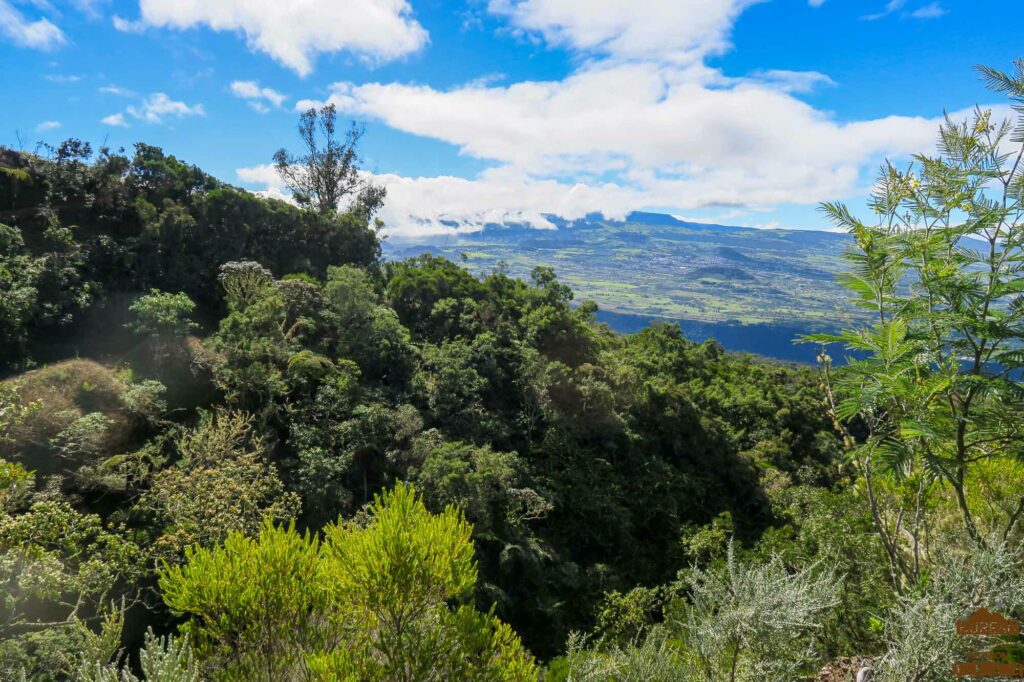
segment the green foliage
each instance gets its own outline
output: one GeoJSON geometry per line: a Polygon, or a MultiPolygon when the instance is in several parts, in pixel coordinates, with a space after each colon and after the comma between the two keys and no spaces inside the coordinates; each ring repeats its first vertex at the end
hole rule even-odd
{"type": "Polygon", "coordinates": [[[664,624],[650,627],[649,612],[660,597],[656,591],[636,591],[625,598],[616,595],[609,602],[610,637],[599,640],[598,647],[584,651],[581,639],[570,640],[566,661],[569,680],[729,680],[795,679],[809,671],[816,658],[814,650],[819,619],[836,604],[833,572],[814,566],[792,573],[776,557],[768,561],[739,561],[730,543],[723,563],[711,569],[692,568],[673,590],[687,596],[675,599],[667,609],[664,624]],[[638,641],[628,642],[621,636],[632,629],[638,641]]]}
{"type": "Polygon", "coordinates": [[[106,661],[112,656],[118,647],[123,624],[123,612],[112,605],[109,612],[94,619],[99,621],[99,633],[95,631],[81,620],[74,618],[66,622],[3,639],[0,643],[0,679],[4,682],[24,682],[28,680],[43,682],[54,682],[77,678],[76,674],[84,661],[106,661]]]}
{"type": "Polygon", "coordinates": [[[27,499],[35,486],[35,478],[33,472],[24,468],[21,464],[0,459],[0,512],[11,512],[17,510],[27,499]]]}
{"type": "Polygon", "coordinates": [[[844,485],[832,490],[808,485],[796,485],[776,490],[772,495],[780,520],[778,527],[767,530],[753,550],[752,558],[763,560],[776,555],[789,567],[830,566],[839,569],[835,579],[839,606],[822,615],[818,637],[821,647],[831,659],[850,653],[873,655],[883,648],[880,616],[895,600],[885,554],[879,542],[868,507],[856,488],[844,485]]]}
{"type": "Polygon", "coordinates": [[[325,584],[320,573],[318,541],[314,538],[298,535],[293,526],[277,527],[267,520],[256,539],[236,531],[228,534],[223,544],[207,548],[196,546],[186,549],[184,566],[164,564],[160,572],[160,588],[166,603],[173,611],[191,617],[182,630],[193,642],[207,672],[213,679],[284,680],[302,666],[304,652],[321,646],[320,620],[325,602],[325,584]]]}
{"type": "Polygon", "coordinates": [[[646,588],[641,586],[632,589],[624,594],[614,590],[606,594],[598,612],[595,631],[600,639],[602,648],[641,643],[660,617],[663,608],[672,595],[673,590],[663,587],[646,588]]]}
{"type": "Polygon", "coordinates": [[[1020,551],[996,542],[988,547],[972,552],[966,556],[950,553],[939,558],[929,582],[903,598],[890,612],[885,633],[888,647],[877,666],[880,679],[893,682],[910,679],[928,682],[948,679],[953,662],[969,660],[968,652],[989,649],[996,643],[991,637],[961,637],[956,634],[956,623],[983,607],[1004,614],[1017,614],[1024,605],[1024,584],[1020,551]]]}
{"type": "Polygon", "coordinates": [[[22,425],[33,413],[41,409],[42,405],[39,399],[29,402],[22,399],[18,385],[14,383],[2,382],[0,386],[0,445],[5,446],[11,443],[12,436],[11,432],[22,425]]]}
{"type": "Polygon", "coordinates": [[[152,379],[145,379],[140,381],[127,383],[122,392],[121,399],[127,411],[136,418],[147,423],[155,423],[162,417],[168,407],[164,397],[168,388],[160,382],[152,379]]]}
{"type": "Polygon", "coordinates": [[[273,276],[269,271],[257,262],[249,261],[242,262],[230,262],[221,266],[218,279],[225,292],[228,306],[233,309],[242,309],[259,300],[263,297],[267,289],[273,285],[273,276]]]}
{"type": "Polygon", "coordinates": [[[255,540],[235,531],[219,547],[187,549],[185,566],[163,565],[159,582],[169,608],[191,618],[185,626],[215,679],[284,680],[306,668],[315,680],[407,680],[432,679],[526,680],[536,678],[535,666],[510,629],[489,614],[481,614],[466,606],[451,608],[449,604],[466,600],[476,579],[470,527],[453,507],[436,516],[429,513],[408,486],[400,485],[378,497],[360,520],[327,525],[323,542],[288,527],[276,527],[268,521],[255,540]]]}
{"type": "MultiPolygon", "coordinates": [[[[139,144],[130,157],[71,141],[44,158],[4,151],[0,165],[18,170],[0,178],[3,218],[0,285],[0,333],[17,348],[5,367],[27,367],[29,348],[40,358],[102,352],[111,366],[81,359],[58,361],[0,383],[0,439],[7,460],[2,503],[11,518],[42,523],[43,504],[56,505],[62,537],[75,538],[74,526],[100,524],[81,549],[21,549],[9,555],[37,553],[67,587],[32,598],[58,612],[60,626],[35,628],[3,643],[33,674],[63,648],[79,663],[89,637],[71,628],[68,603],[81,601],[80,620],[93,623],[111,597],[136,598],[135,578],[150,586],[159,570],[166,608],[155,589],[138,593],[146,608],[131,611],[134,630],[166,631],[181,617],[204,677],[216,679],[535,679],[536,665],[525,647],[545,659],[562,652],[569,632],[598,628],[598,659],[642,679],[690,665],[689,632],[666,621],[666,604],[688,597],[671,580],[689,561],[717,576],[731,536],[744,566],[777,553],[796,577],[836,560],[863,559],[837,586],[850,617],[824,613],[814,639],[831,654],[862,643],[869,606],[855,599],[858,589],[880,602],[874,553],[863,551],[862,518],[828,496],[797,495],[792,482],[828,488],[846,472],[834,462],[840,448],[812,372],[729,356],[716,343],[693,344],[673,325],[656,325],[630,337],[612,334],[549,266],[536,268],[529,283],[497,271],[480,277],[447,260],[429,256],[382,264],[372,214],[380,197],[369,191],[347,211],[308,211],[232,188],[154,147],[139,144]],[[143,345],[108,334],[128,322],[153,340],[143,345]],[[92,557],[97,589],[78,584],[78,564],[92,557]],[[850,538],[828,530],[833,513],[850,538]]],[[[1013,478],[994,468],[985,473],[1000,509],[1014,504],[1013,478]]],[[[120,658],[107,667],[112,651],[89,659],[96,675],[127,677],[120,658]]],[[[128,633],[124,644],[133,663],[140,643],[128,633]]],[[[11,567],[10,581],[22,580],[24,563],[11,567]]]]}
{"type": "Polygon", "coordinates": [[[461,510],[473,525],[477,537],[500,537],[507,534],[506,528],[519,526],[524,520],[537,520],[550,510],[550,504],[534,491],[523,486],[524,465],[515,453],[494,452],[489,446],[477,447],[462,443],[443,443],[438,447],[432,448],[414,474],[413,479],[429,507],[440,510],[450,505],[461,510]]]}
{"type": "Polygon", "coordinates": [[[51,439],[50,446],[59,456],[73,460],[90,459],[94,458],[101,453],[105,442],[106,432],[112,422],[101,412],[91,412],[77,419],[51,439]]]}
{"type": "Polygon", "coordinates": [[[83,664],[78,673],[78,682],[200,682],[198,666],[186,638],[156,637],[150,628],[145,634],[144,644],[139,653],[139,664],[142,671],[142,678],[135,676],[127,666],[120,667],[115,664],[104,665],[94,662],[83,664]]]}
{"type": "Polygon", "coordinates": [[[358,144],[363,132],[354,122],[346,133],[344,141],[337,140],[336,109],[334,103],[319,108],[311,108],[301,114],[298,129],[305,153],[297,158],[282,148],[274,154],[275,169],[291,190],[297,203],[328,216],[341,209],[341,201],[349,199],[352,208],[371,216],[380,206],[385,196],[385,189],[371,184],[362,179],[359,165],[358,144]]]}
{"type": "Polygon", "coordinates": [[[265,517],[277,520],[289,520],[299,512],[300,503],[296,495],[285,491],[273,465],[266,460],[262,445],[252,432],[253,425],[251,416],[238,412],[221,411],[205,415],[197,428],[182,434],[175,443],[181,458],[176,465],[156,473],[142,505],[153,510],[165,525],[156,546],[162,551],[178,552],[192,544],[207,546],[219,542],[235,531],[251,534],[257,530],[265,517]]]}
{"type": "Polygon", "coordinates": [[[156,338],[183,336],[192,330],[196,325],[189,319],[195,308],[195,304],[183,293],[172,294],[155,289],[151,289],[149,294],[140,297],[128,308],[135,317],[130,326],[136,333],[156,338]]]}
{"type": "Polygon", "coordinates": [[[689,602],[680,615],[679,625],[689,658],[697,672],[706,680],[731,680],[792,679],[814,659],[814,634],[824,613],[836,605],[835,576],[831,569],[820,570],[813,566],[793,574],[777,559],[755,564],[738,562],[730,546],[723,570],[695,570],[688,578],[691,592],[689,602]]]}
{"type": "Polygon", "coordinates": [[[131,596],[137,593],[137,582],[146,568],[143,550],[121,533],[105,528],[99,515],[80,513],[64,500],[41,498],[20,513],[0,512],[0,584],[6,586],[0,598],[0,680],[18,680],[18,671],[25,671],[31,679],[56,680],[73,672],[83,656],[111,656],[121,627],[114,627],[121,612],[106,610],[114,595],[131,596]],[[97,620],[103,624],[100,635],[94,634],[85,624],[97,620]]]}
{"type": "Polygon", "coordinates": [[[329,265],[348,263],[371,265],[379,259],[380,249],[372,214],[382,198],[378,193],[348,211],[321,216],[300,210],[281,201],[267,200],[226,185],[153,146],[139,143],[130,157],[103,148],[96,156],[86,143],[71,139],[44,158],[0,148],[0,342],[5,350],[2,360],[4,370],[22,366],[39,339],[51,345],[57,332],[83,322],[111,296],[150,288],[182,293],[195,302],[199,318],[222,312],[215,284],[220,266],[231,261],[259,260],[276,272],[306,272],[323,278],[329,265]]]}
{"type": "Polygon", "coordinates": [[[50,329],[67,325],[78,313],[92,302],[95,285],[85,280],[83,271],[87,262],[82,247],[75,240],[72,231],[63,227],[57,218],[51,216],[41,228],[38,240],[30,246],[26,245],[21,228],[0,223],[0,341],[5,349],[2,359],[4,368],[15,366],[27,350],[33,329],[50,329]]]}
{"type": "Polygon", "coordinates": [[[578,638],[570,639],[564,679],[552,675],[551,679],[563,679],[579,682],[685,682],[696,678],[687,667],[678,641],[671,638],[663,628],[655,628],[638,646],[619,646],[598,652],[584,649],[582,640],[578,638]]]}
{"type": "MultiPolygon", "coordinates": [[[[1020,294],[1024,289],[1024,222],[1020,221],[1022,171],[1019,160],[1024,138],[1024,122],[993,122],[991,112],[978,109],[968,121],[945,120],[940,129],[937,156],[920,155],[904,170],[887,163],[880,173],[870,204],[877,220],[863,223],[841,204],[824,204],[823,212],[853,235],[857,247],[846,256],[853,269],[842,280],[860,306],[872,312],[874,325],[833,336],[813,336],[810,340],[840,343],[867,356],[851,363],[834,377],[825,365],[835,419],[868,431],[855,446],[849,435],[850,455],[862,473],[875,524],[886,551],[897,591],[920,581],[929,555],[929,531],[952,505],[958,515],[963,533],[980,546],[993,533],[1005,539],[1017,532],[1024,496],[1003,513],[981,519],[971,489],[979,484],[978,470],[990,460],[1019,460],[1024,442],[1024,398],[1016,374],[1023,365],[1020,343],[1024,322],[1020,294]],[[952,504],[943,503],[946,487],[952,492],[952,504]]],[[[991,69],[983,70],[991,87],[1017,103],[1024,102],[1024,74],[1019,63],[1014,77],[991,69]]]]}

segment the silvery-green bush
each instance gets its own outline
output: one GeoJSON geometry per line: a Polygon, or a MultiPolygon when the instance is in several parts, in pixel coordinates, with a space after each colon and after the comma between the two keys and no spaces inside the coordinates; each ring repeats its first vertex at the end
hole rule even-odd
{"type": "Polygon", "coordinates": [[[835,572],[815,565],[793,573],[776,557],[766,562],[745,562],[737,559],[730,544],[724,565],[711,569],[692,569],[683,588],[688,587],[689,599],[676,601],[663,625],[652,629],[640,645],[582,650],[578,639],[571,642],[568,658],[571,682],[624,681],[636,680],[729,682],[796,679],[816,664],[815,642],[824,614],[837,604],[836,590],[838,582],[835,572]]]}
{"type": "Polygon", "coordinates": [[[94,662],[84,663],[78,675],[79,682],[200,682],[198,666],[186,638],[156,637],[150,629],[145,636],[145,643],[139,654],[142,678],[135,676],[128,668],[109,663],[105,665],[94,662]]]}
{"type": "Polygon", "coordinates": [[[1024,606],[1024,565],[1019,554],[1003,544],[996,543],[959,555],[951,553],[938,564],[930,580],[914,592],[904,597],[889,615],[886,631],[888,649],[879,663],[877,671],[881,680],[895,682],[909,680],[928,682],[951,679],[952,665],[969,651],[984,649],[987,643],[982,639],[956,636],[956,621],[965,618],[981,607],[1006,615],[1024,606]]]}

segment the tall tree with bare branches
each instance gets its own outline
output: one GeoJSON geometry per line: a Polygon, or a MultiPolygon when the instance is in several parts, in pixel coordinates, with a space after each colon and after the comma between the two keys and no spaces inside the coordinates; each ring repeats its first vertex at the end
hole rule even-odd
{"type": "Polygon", "coordinates": [[[301,114],[298,129],[305,151],[297,157],[281,147],[273,156],[275,167],[298,203],[321,214],[330,214],[342,208],[341,203],[347,199],[349,203],[346,209],[360,209],[372,214],[382,205],[385,189],[364,179],[359,163],[358,144],[364,132],[354,121],[343,134],[338,129],[336,107],[331,103],[318,109],[312,108],[301,114]]]}

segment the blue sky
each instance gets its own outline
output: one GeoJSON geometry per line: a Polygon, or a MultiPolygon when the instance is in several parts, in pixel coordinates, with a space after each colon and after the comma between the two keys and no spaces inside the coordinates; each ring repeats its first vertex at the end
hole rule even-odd
{"type": "Polygon", "coordinates": [[[931,149],[938,115],[996,101],[984,90],[972,68],[979,62],[1008,68],[1023,52],[1024,3],[1004,0],[595,0],[111,0],[0,0],[0,144],[27,148],[73,136],[118,147],[145,140],[236,184],[278,193],[281,185],[267,164],[276,148],[295,145],[296,109],[329,101],[368,126],[363,148],[367,169],[390,189],[385,219],[394,235],[472,228],[491,220],[526,220],[545,227],[545,213],[574,218],[596,211],[617,217],[631,210],[654,209],[694,219],[760,226],[822,227],[813,207],[822,200],[860,202],[880,159],[931,149]]]}

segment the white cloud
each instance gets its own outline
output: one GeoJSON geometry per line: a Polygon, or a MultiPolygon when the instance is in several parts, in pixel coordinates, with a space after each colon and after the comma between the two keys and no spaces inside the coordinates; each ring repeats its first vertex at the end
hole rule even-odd
{"type": "Polygon", "coordinates": [[[47,81],[55,83],[70,83],[82,81],[82,77],[78,75],[64,74],[47,74],[42,77],[47,81]]]}
{"type": "Polygon", "coordinates": [[[134,97],[135,93],[131,90],[115,85],[107,85],[99,88],[98,91],[103,94],[108,94],[123,97],[134,97]]]}
{"type": "MultiPolygon", "coordinates": [[[[753,0],[695,0],[688,2],[601,0],[490,0],[489,10],[508,17],[514,28],[570,49],[579,60],[577,69],[562,80],[498,83],[481,80],[445,90],[418,83],[335,83],[327,100],[349,115],[381,121],[394,129],[453,145],[459,153],[488,163],[492,168],[474,178],[377,176],[389,192],[382,216],[395,234],[477,229],[489,222],[522,222],[549,228],[548,214],[574,220],[596,211],[615,218],[640,209],[769,211],[783,205],[809,205],[863,193],[871,169],[886,156],[896,159],[933,148],[939,117],[894,115],[865,120],[843,120],[802,100],[800,95],[819,87],[836,85],[825,73],[765,68],[735,77],[707,65],[706,57],[726,49],[734,20],[753,0]]],[[[282,196],[281,184],[270,166],[239,170],[240,179],[282,196]]],[[[901,11],[906,0],[890,0],[886,12],[901,11]]],[[[298,100],[296,110],[322,105],[323,101],[298,100]]]]}
{"type": "MultiPolygon", "coordinates": [[[[478,230],[488,223],[521,222],[540,228],[553,227],[545,214],[554,214],[569,219],[580,218],[598,209],[610,217],[623,217],[644,197],[634,190],[610,184],[592,186],[581,183],[568,184],[550,180],[539,180],[506,170],[495,169],[484,173],[477,180],[448,176],[411,178],[393,174],[367,174],[366,179],[386,187],[388,194],[381,216],[390,235],[404,236],[478,230]]],[[[238,179],[245,184],[263,186],[265,195],[288,200],[288,195],[272,163],[237,169],[238,179]]]]}
{"type": "Polygon", "coordinates": [[[540,33],[549,43],[566,46],[572,49],[630,59],[658,57],[665,60],[692,62],[712,53],[721,52],[729,47],[729,33],[735,20],[744,9],[763,0],[490,0],[489,9],[492,13],[507,16],[514,27],[523,31],[540,33]]]}
{"type": "MultiPolygon", "coordinates": [[[[668,176],[657,170],[629,170],[617,179],[568,181],[557,177],[545,177],[507,166],[490,169],[471,179],[450,176],[406,177],[395,174],[367,174],[367,179],[385,186],[388,193],[381,215],[388,234],[399,237],[481,230],[488,223],[525,223],[541,229],[553,227],[549,215],[573,221],[598,212],[610,219],[622,219],[632,211],[652,207],[671,207],[677,212],[723,208],[722,220],[749,216],[750,211],[766,211],[785,204],[810,205],[864,191],[861,157],[851,162],[817,166],[787,159],[777,166],[761,168],[756,175],[737,165],[709,168],[700,174],[668,176]]],[[[893,117],[849,124],[835,134],[852,136],[846,151],[859,144],[869,148],[893,148],[892,140],[909,136],[905,151],[923,151],[932,144],[939,120],[893,117]]],[[[248,186],[264,188],[265,195],[288,200],[284,184],[271,163],[236,170],[239,180],[248,186]]],[[[1009,107],[996,107],[993,115],[998,118],[1014,115],[1009,107]]],[[[951,113],[954,119],[966,117],[970,112],[951,113]]],[[[771,223],[754,226],[771,227],[771,223]]]]}
{"type": "Polygon", "coordinates": [[[947,14],[948,10],[941,6],[939,2],[933,2],[911,12],[909,16],[913,18],[924,19],[938,18],[947,14]]]}
{"type": "MultiPolygon", "coordinates": [[[[390,190],[383,217],[396,232],[449,230],[448,220],[468,230],[505,219],[546,226],[545,213],[572,219],[594,212],[620,217],[631,211],[653,206],[687,210],[723,207],[766,209],[787,204],[810,205],[863,191],[864,172],[886,156],[897,158],[933,147],[939,119],[903,115],[843,123],[792,95],[810,84],[829,81],[820,75],[764,72],[748,79],[698,78],[666,64],[616,63],[609,65],[589,64],[563,81],[523,82],[501,87],[462,87],[447,91],[405,84],[337,84],[329,100],[347,113],[381,120],[395,129],[453,144],[462,153],[497,165],[475,179],[380,176],[390,190]]],[[[239,173],[244,181],[278,187],[265,176],[239,173]]]]}
{"type": "Polygon", "coordinates": [[[109,0],[71,0],[71,4],[80,12],[84,14],[91,19],[98,19],[101,15],[101,13],[98,6],[109,4],[109,0]]]}
{"type": "Polygon", "coordinates": [[[101,123],[109,126],[118,127],[128,127],[128,124],[123,113],[118,113],[107,116],[101,119],[101,123]]]}
{"type": "Polygon", "coordinates": [[[132,116],[147,123],[158,124],[163,122],[165,118],[170,117],[179,118],[193,116],[202,116],[206,114],[202,104],[190,105],[183,102],[172,100],[167,94],[158,92],[151,95],[143,100],[138,106],[134,105],[127,107],[126,112],[132,116]]]}
{"type": "Polygon", "coordinates": [[[304,112],[312,108],[321,108],[325,103],[324,101],[311,99],[299,99],[294,106],[294,110],[298,112],[304,112]]]}
{"type": "MultiPolygon", "coordinates": [[[[165,93],[159,92],[145,97],[137,104],[130,105],[122,112],[110,115],[100,121],[106,125],[120,127],[128,127],[128,116],[141,121],[152,124],[160,124],[169,118],[180,118],[206,115],[202,104],[189,105],[184,102],[173,100],[165,93]]],[[[100,92],[127,97],[135,96],[131,91],[115,86],[100,87],[100,92]]]]}
{"type": "Polygon", "coordinates": [[[202,26],[218,31],[243,31],[251,48],[263,52],[304,76],[311,73],[316,54],[346,51],[374,61],[389,61],[419,50],[428,40],[428,33],[412,16],[412,8],[406,0],[227,0],[140,0],[140,19],[134,23],[119,18],[124,30],[133,30],[138,26],[184,29],[202,26]]]}
{"type": "Polygon", "coordinates": [[[143,21],[133,21],[125,19],[118,15],[114,15],[112,19],[113,26],[118,31],[126,33],[141,33],[145,30],[146,26],[143,21]]]}
{"type": "Polygon", "coordinates": [[[907,5],[907,0],[889,0],[881,11],[876,13],[865,15],[861,19],[872,21],[884,18],[898,12],[902,18],[923,19],[939,18],[947,14],[948,10],[943,7],[938,0],[935,0],[927,4],[910,11],[900,11],[905,9],[907,5]]]}
{"type": "Polygon", "coordinates": [[[752,79],[775,87],[786,92],[797,93],[804,93],[811,92],[819,86],[835,86],[836,84],[829,76],[815,71],[797,71],[772,69],[753,72],[752,79]]]}
{"type": "Polygon", "coordinates": [[[915,151],[929,144],[935,129],[931,121],[903,116],[843,125],[788,93],[791,83],[779,86],[748,79],[724,86],[718,81],[701,81],[670,66],[648,63],[627,63],[608,66],[589,65],[562,81],[522,82],[503,87],[464,87],[442,92],[424,85],[337,83],[329,100],[347,113],[381,120],[395,129],[456,144],[462,154],[499,163],[537,175],[657,172],[661,176],[685,177],[726,172],[756,184],[775,184],[780,174],[806,173],[810,176],[825,176],[839,168],[856,167],[874,154],[915,151]]]}
{"type": "Polygon", "coordinates": [[[10,3],[5,0],[0,0],[0,35],[5,36],[19,46],[47,51],[51,50],[66,44],[67,40],[61,29],[44,17],[33,21],[28,19],[10,3]]]}
{"type": "Polygon", "coordinates": [[[37,132],[44,132],[53,130],[57,129],[61,127],[61,122],[54,120],[50,120],[48,121],[44,121],[38,124],[35,128],[37,132]]]}
{"type": "Polygon", "coordinates": [[[907,0],[889,0],[886,4],[883,10],[877,13],[866,15],[861,18],[871,21],[883,18],[901,9],[905,5],[907,0]]]}
{"type": "Polygon", "coordinates": [[[268,188],[276,188],[280,189],[284,187],[282,180],[273,164],[264,164],[255,166],[240,168],[235,171],[239,178],[243,183],[263,185],[268,188]]]}
{"type": "Polygon", "coordinates": [[[255,81],[233,81],[230,86],[232,94],[239,98],[246,99],[252,108],[261,113],[265,113],[270,107],[280,108],[285,100],[286,96],[268,87],[262,87],[255,81]]]}
{"type": "MultiPolygon", "coordinates": [[[[523,223],[541,229],[554,227],[548,216],[554,215],[566,220],[576,220],[599,212],[609,219],[622,219],[631,212],[649,206],[672,206],[681,211],[745,204],[749,198],[774,204],[799,191],[798,182],[781,182],[776,188],[764,189],[755,197],[744,197],[738,188],[729,186],[724,178],[662,179],[651,177],[644,182],[629,185],[616,182],[569,182],[531,176],[509,168],[487,170],[474,180],[450,176],[426,177],[406,177],[395,174],[368,175],[367,179],[387,187],[387,198],[381,215],[389,235],[400,237],[453,232],[476,231],[491,223],[523,223]]],[[[238,179],[247,185],[265,188],[264,195],[287,199],[287,193],[273,166],[266,164],[237,170],[238,179]]],[[[854,179],[841,173],[822,180],[824,188],[839,192],[854,179]]]]}

